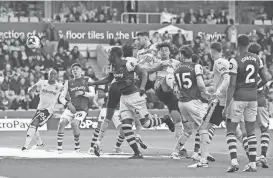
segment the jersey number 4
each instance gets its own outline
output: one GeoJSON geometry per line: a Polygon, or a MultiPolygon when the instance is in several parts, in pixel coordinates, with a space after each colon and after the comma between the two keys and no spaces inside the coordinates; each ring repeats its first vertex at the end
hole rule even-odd
{"type": "Polygon", "coordinates": [[[245,83],[254,83],[255,81],[255,77],[253,75],[255,71],[255,69],[254,65],[250,64],[246,66],[246,70],[247,74],[245,83]]]}
{"type": "Polygon", "coordinates": [[[182,87],[187,89],[191,88],[192,84],[192,82],[190,78],[188,77],[190,77],[190,73],[189,72],[187,73],[177,73],[175,76],[177,80],[179,88],[183,88],[182,87]]]}

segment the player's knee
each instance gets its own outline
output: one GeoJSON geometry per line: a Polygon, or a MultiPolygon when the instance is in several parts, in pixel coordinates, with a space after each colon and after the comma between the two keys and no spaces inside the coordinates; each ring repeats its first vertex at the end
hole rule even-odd
{"type": "Polygon", "coordinates": [[[39,126],[39,120],[37,119],[33,119],[31,123],[29,124],[32,126],[38,128],[39,126]]]}
{"type": "Polygon", "coordinates": [[[170,111],[171,116],[173,120],[174,124],[181,122],[181,116],[178,110],[174,110],[170,111]]]}
{"type": "Polygon", "coordinates": [[[189,134],[187,135],[192,135],[193,131],[193,128],[191,127],[184,127],[184,128],[183,132],[189,134]]]}
{"type": "Polygon", "coordinates": [[[143,117],[145,118],[141,118],[140,121],[141,125],[144,127],[148,127],[150,125],[148,121],[150,120],[150,118],[148,114],[143,117]]]}
{"type": "Polygon", "coordinates": [[[124,137],[125,136],[123,130],[122,131],[121,126],[118,127],[120,127],[119,130],[119,134],[124,137]]]}
{"type": "Polygon", "coordinates": [[[260,126],[261,133],[263,133],[268,132],[269,126],[268,127],[260,126]]]}

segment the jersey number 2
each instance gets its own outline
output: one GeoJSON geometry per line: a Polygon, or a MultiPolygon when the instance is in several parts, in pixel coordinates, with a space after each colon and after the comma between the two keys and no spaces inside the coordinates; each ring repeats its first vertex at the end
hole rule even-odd
{"type": "Polygon", "coordinates": [[[245,83],[251,83],[255,82],[255,78],[252,78],[253,75],[255,71],[255,69],[254,65],[249,64],[248,66],[247,64],[246,71],[247,72],[249,73],[247,74],[245,83]]]}
{"type": "Polygon", "coordinates": [[[187,89],[191,88],[192,84],[192,82],[190,78],[189,79],[190,73],[182,73],[182,78],[180,77],[180,73],[177,73],[176,76],[178,83],[180,89],[182,86],[187,89]]]}

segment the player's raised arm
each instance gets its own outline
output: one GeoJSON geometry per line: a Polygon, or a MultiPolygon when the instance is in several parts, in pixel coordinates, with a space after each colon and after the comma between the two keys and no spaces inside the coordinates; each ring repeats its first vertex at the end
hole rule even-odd
{"type": "Polygon", "coordinates": [[[129,72],[133,71],[139,75],[141,76],[141,81],[140,90],[141,90],[145,91],[145,87],[148,79],[148,75],[147,71],[139,67],[138,63],[137,65],[137,60],[134,58],[130,59],[129,58],[126,64],[127,69],[129,72]]]}
{"type": "Polygon", "coordinates": [[[230,103],[233,98],[234,93],[236,85],[237,76],[237,72],[238,66],[237,62],[233,57],[230,61],[229,72],[230,77],[229,86],[227,90],[227,98],[226,102],[225,109],[229,106],[230,103]]]}
{"type": "Polygon", "coordinates": [[[107,76],[97,81],[92,82],[88,82],[88,86],[97,85],[104,85],[108,84],[112,82],[114,78],[113,73],[109,72],[107,76]]]}
{"type": "Polygon", "coordinates": [[[41,88],[42,80],[40,80],[32,86],[28,88],[28,93],[32,93],[33,91],[38,90],[41,88]]]}

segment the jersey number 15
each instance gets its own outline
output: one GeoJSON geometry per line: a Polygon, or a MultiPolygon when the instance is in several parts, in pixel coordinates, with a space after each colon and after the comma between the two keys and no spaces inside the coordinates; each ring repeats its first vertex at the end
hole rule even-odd
{"type": "Polygon", "coordinates": [[[186,73],[177,73],[175,74],[176,80],[178,84],[179,88],[183,88],[182,87],[186,89],[187,89],[191,88],[192,84],[192,82],[190,78],[190,73],[188,72],[186,73]]]}

